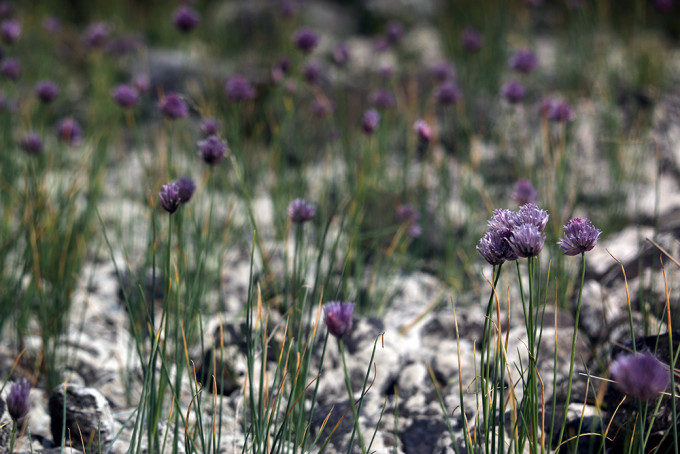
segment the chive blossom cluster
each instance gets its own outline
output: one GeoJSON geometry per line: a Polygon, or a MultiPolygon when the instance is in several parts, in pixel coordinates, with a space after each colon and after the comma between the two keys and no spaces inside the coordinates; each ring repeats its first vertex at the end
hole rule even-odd
{"type": "Polygon", "coordinates": [[[167,212],[171,214],[175,212],[181,204],[187,203],[191,198],[196,188],[195,183],[190,178],[184,177],[179,178],[179,179],[162,186],[159,196],[161,205],[167,212]]]}
{"type": "Polygon", "coordinates": [[[620,354],[611,364],[609,370],[615,385],[621,392],[631,397],[646,400],[654,399],[668,387],[670,380],[670,373],[668,368],[655,356],[649,352],[638,352],[633,354],[620,354]]]}

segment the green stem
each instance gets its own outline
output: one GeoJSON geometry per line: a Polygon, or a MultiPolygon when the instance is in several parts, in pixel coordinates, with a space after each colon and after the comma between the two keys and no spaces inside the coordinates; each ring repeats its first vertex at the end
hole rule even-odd
{"type": "MultiPolygon", "coordinates": [[[[362,454],[366,453],[364,442],[361,434],[357,411],[355,405],[355,401],[350,379],[350,377],[346,361],[346,357],[345,353],[344,344],[341,339],[338,339],[338,343],[342,359],[346,386],[350,402],[350,406],[354,419],[355,430],[357,435],[362,454]]],[[[350,442],[349,453],[352,449],[353,439],[353,434],[350,442]]]]}

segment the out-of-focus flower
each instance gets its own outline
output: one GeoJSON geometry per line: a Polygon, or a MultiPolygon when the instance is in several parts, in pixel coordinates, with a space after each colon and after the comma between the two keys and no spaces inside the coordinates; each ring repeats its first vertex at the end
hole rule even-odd
{"type": "Polygon", "coordinates": [[[549,219],[549,215],[546,211],[541,209],[535,203],[528,203],[521,206],[512,218],[512,222],[517,226],[528,224],[535,226],[541,234],[543,233],[547,224],[549,219]]]}
{"type": "Polygon", "coordinates": [[[417,134],[418,138],[421,142],[424,142],[428,143],[431,139],[432,132],[430,127],[428,123],[422,119],[418,119],[414,124],[414,129],[417,134]]]}
{"type": "Polygon", "coordinates": [[[61,32],[62,28],[62,23],[60,19],[54,16],[49,16],[44,19],[42,24],[45,31],[51,34],[55,34],[61,32]]]}
{"type": "Polygon", "coordinates": [[[609,370],[616,387],[622,392],[627,395],[634,398],[639,398],[643,400],[649,400],[657,398],[668,387],[670,380],[670,373],[668,368],[655,356],[648,352],[637,352],[639,353],[629,354],[624,353],[617,356],[610,366],[609,370]]]}
{"type": "Polygon", "coordinates": [[[396,21],[392,21],[387,24],[386,31],[386,37],[388,41],[391,45],[395,45],[399,43],[403,37],[405,32],[402,24],[396,21]]]}
{"type": "Polygon", "coordinates": [[[305,65],[303,72],[303,77],[309,84],[314,85],[318,83],[321,77],[321,70],[318,64],[314,62],[310,62],[305,65]]]}
{"type": "Polygon", "coordinates": [[[300,198],[297,198],[292,201],[288,207],[288,216],[292,223],[298,224],[302,224],[314,218],[316,210],[316,206],[300,198]]]}
{"type": "Polygon", "coordinates": [[[552,100],[549,105],[547,113],[547,118],[554,122],[565,123],[574,121],[574,113],[572,108],[566,101],[562,100],[552,100]]]}
{"type": "Polygon", "coordinates": [[[11,17],[14,13],[14,4],[10,1],[5,0],[0,2],[0,18],[6,18],[11,17]]]}
{"type": "Polygon", "coordinates": [[[173,23],[177,29],[181,32],[186,33],[192,30],[199,24],[200,20],[200,15],[193,9],[186,5],[181,5],[173,12],[173,23]]]}
{"type": "Polygon", "coordinates": [[[507,240],[510,246],[517,256],[526,258],[533,257],[537,257],[540,253],[544,245],[545,237],[545,233],[543,233],[533,224],[522,224],[514,228],[511,235],[507,240]]]}
{"type": "Polygon", "coordinates": [[[129,85],[122,84],[115,87],[113,91],[112,96],[116,103],[123,108],[131,108],[136,106],[139,99],[139,95],[137,90],[133,87],[129,85]]]}
{"type": "Polygon", "coordinates": [[[452,63],[448,61],[441,61],[434,64],[431,68],[431,73],[434,79],[441,83],[450,80],[455,80],[456,74],[455,69],[452,63]]]}
{"type": "Polygon", "coordinates": [[[468,27],[462,32],[461,39],[463,48],[469,52],[477,52],[482,49],[483,43],[483,38],[479,31],[472,27],[468,27]]]}
{"type": "Polygon", "coordinates": [[[461,94],[460,91],[455,84],[451,81],[446,81],[439,85],[436,91],[435,96],[438,103],[443,106],[448,106],[456,104],[461,98],[461,94]]]}
{"type": "Polygon", "coordinates": [[[3,20],[0,24],[0,36],[5,44],[12,44],[17,40],[21,33],[22,28],[20,23],[16,20],[12,19],[3,20]]]}
{"type": "Polygon", "coordinates": [[[204,161],[205,162],[210,165],[214,165],[220,162],[224,158],[227,147],[227,145],[216,136],[212,135],[203,140],[198,142],[199,154],[204,161]]]}
{"type": "Polygon", "coordinates": [[[167,119],[174,120],[186,117],[189,112],[188,106],[182,98],[177,93],[168,93],[160,103],[160,110],[167,119]]]}
{"type": "Polygon", "coordinates": [[[514,70],[523,74],[527,74],[534,70],[538,66],[538,61],[536,57],[532,51],[528,49],[520,49],[510,58],[509,63],[510,68],[514,70]]]}
{"type": "Polygon", "coordinates": [[[323,306],[324,316],[324,321],[329,332],[334,336],[339,339],[351,331],[353,326],[353,321],[354,303],[334,301],[328,303],[323,306]]]}
{"type": "Polygon", "coordinates": [[[141,46],[142,42],[141,38],[137,36],[122,36],[110,40],[106,46],[107,52],[111,55],[117,56],[121,56],[129,54],[137,49],[141,46]]]}
{"type": "Polygon", "coordinates": [[[133,84],[136,89],[139,93],[144,93],[148,91],[150,87],[150,80],[148,75],[143,73],[139,73],[134,76],[133,80],[133,84]]]}
{"type": "Polygon", "coordinates": [[[504,84],[501,90],[502,95],[509,103],[514,104],[518,103],[523,100],[526,94],[525,87],[518,81],[513,79],[508,82],[504,84]]]}
{"type": "Polygon", "coordinates": [[[102,48],[108,41],[110,34],[110,28],[105,22],[94,22],[87,27],[83,33],[82,40],[85,46],[92,49],[97,48],[102,48]]]}
{"type": "Polygon", "coordinates": [[[394,95],[389,90],[383,89],[379,89],[370,94],[370,101],[373,106],[381,110],[385,110],[390,109],[396,107],[396,99],[394,95]]]}
{"type": "Polygon", "coordinates": [[[308,28],[302,27],[296,31],[293,40],[294,43],[297,48],[306,54],[311,53],[317,46],[319,42],[319,37],[315,32],[308,28]]]}
{"type": "Polygon", "coordinates": [[[182,202],[179,185],[174,181],[162,186],[159,196],[162,207],[170,214],[174,213],[182,202]]]}
{"type": "Polygon", "coordinates": [[[380,114],[374,109],[368,109],[364,114],[362,120],[362,128],[365,134],[370,134],[374,133],[378,126],[380,119],[380,114]]]}
{"type": "Polygon", "coordinates": [[[390,43],[387,37],[385,36],[378,36],[373,39],[372,47],[375,52],[380,53],[384,52],[390,49],[390,43]]]}
{"type": "Polygon", "coordinates": [[[14,421],[19,421],[27,415],[30,409],[31,405],[30,391],[31,387],[30,382],[24,378],[12,384],[6,403],[8,412],[14,421]]]}
{"type": "Polygon", "coordinates": [[[49,80],[44,80],[37,83],[34,90],[36,95],[42,103],[50,103],[57,97],[59,93],[59,89],[58,85],[53,82],[49,80]]]}
{"type": "Polygon", "coordinates": [[[176,180],[175,184],[178,190],[178,196],[181,203],[186,203],[190,200],[194,193],[196,188],[194,181],[190,178],[183,176],[176,180]]]}
{"type": "Polygon", "coordinates": [[[519,179],[515,184],[511,193],[510,197],[520,205],[520,206],[529,203],[536,203],[538,194],[536,189],[535,189],[530,181],[526,179],[519,179]]]}
{"type": "Polygon", "coordinates": [[[279,84],[289,72],[291,64],[289,57],[281,57],[272,68],[272,79],[275,84],[279,84]]]}
{"type": "Polygon", "coordinates": [[[35,132],[30,132],[23,136],[20,140],[19,145],[23,150],[29,154],[36,155],[41,153],[43,149],[43,144],[40,136],[35,132]]]}
{"type": "Polygon", "coordinates": [[[334,107],[332,102],[328,98],[323,98],[315,97],[312,102],[312,111],[315,117],[324,117],[328,115],[333,112],[334,107]]]}
{"type": "Polygon", "coordinates": [[[58,123],[57,128],[57,135],[60,140],[65,143],[69,145],[75,145],[79,144],[82,138],[82,129],[78,123],[74,118],[70,117],[65,117],[58,123]]]}
{"type": "Polygon", "coordinates": [[[225,91],[228,99],[235,102],[246,101],[255,98],[256,93],[255,90],[247,79],[240,75],[233,75],[225,82],[225,91]]]}
{"type": "Polygon", "coordinates": [[[675,0],[652,0],[651,2],[654,9],[658,12],[663,13],[667,13],[673,10],[675,5],[675,0]]]}
{"type": "Polygon", "coordinates": [[[595,228],[589,219],[571,218],[564,227],[564,235],[558,244],[564,251],[564,255],[574,256],[592,250],[599,238],[601,231],[595,228]]]}
{"type": "Polygon", "coordinates": [[[21,73],[21,64],[19,60],[15,58],[8,58],[0,63],[0,73],[5,77],[11,80],[16,81],[19,77],[21,73]]]}
{"type": "Polygon", "coordinates": [[[219,124],[216,118],[212,117],[208,117],[203,120],[200,127],[201,134],[205,137],[207,137],[219,134],[219,124]]]}
{"type": "Polygon", "coordinates": [[[420,218],[420,213],[410,204],[398,205],[395,215],[398,223],[406,225],[408,237],[417,238],[422,234],[422,227],[418,222],[420,218]]]}
{"type": "Polygon", "coordinates": [[[349,58],[350,54],[348,44],[344,43],[339,44],[333,49],[332,56],[334,63],[339,66],[344,66],[347,62],[349,58]]]}

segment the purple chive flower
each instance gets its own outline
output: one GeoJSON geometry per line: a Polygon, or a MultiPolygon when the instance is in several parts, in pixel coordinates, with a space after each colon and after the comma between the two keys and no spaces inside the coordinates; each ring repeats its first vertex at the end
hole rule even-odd
{"type": "Polygon", "coordinates": [[[510,68],[514,70],[523,74],[527,74],[534,70],[538,66],[538,61],[536,57],[532,51],[528,49],[520,49],[510,58],[509,63],[510,68]]]}
{"type": "Polygon", "coordinates": [[[178,190],[180,203],[187,203],[191,198],[195,192],[196,186],[193,180],[187,177],[181,177],[174,182],[178,190]]]}
{"type": "Polygon", "coordinates": [[[652,0],[651,2],[654,9],[658,12],[662,13],[666,13],[671,12],[674,8],[675,4],[675,0],[652,0]]]}
{"type": "Polygon", "coordinates": [[[185,5],[181,5],[174,11],[173,18],[173,23],[178,30],[183,33],[186,33],[192,30],[199,24],[200,20],[200,16],[196,11],[189,7],[185,5]]]}
{"type": "Polygon", "coordinates": [[[31,403],[30,393],[31,385],[29,381],[24,378],[12,384],[7,399],[6,404],[8,412],[14,421],[19,421],[27,415],[30,409],[31,403]]]}
{"type": "Polygon", "coordinates": [[[454,80],[456,76],[455,68],[451,62],[447,61],[441,61],[431,66],[431,73],[434,79],[441,83],[450,80],[454,80]]]}
{"type": "Polygon", "coordinates": [[[275,84],[279,84],[289,72],[291,64],[290,59],[286,57],[281,57],[272,68],[272,79],[275,84]]]}
{"type": "Polygon", "coordinates": [[[601,231],[595,228],[589,219],[571,218],[564,227],[565,232],[563,237],[558,244],[564,251],[564,255],[573,256],[592,250],[599,238],[601,231]]]}
{"type": "Polygon", "coordinates": [[[304,53],[307,54],[311,53],[317,46],[319,41],[319,37],[315,32],[308,28],[302,27],[296,31],[294,36],[293,41],[296,47],[304,53]]]}
{"type": "Polygon", "coordinates": [[[233,75],[225,82],[225,91],[228,99],[235,102],[246,101],[255,98],[256,93],[255,90],[247,79],[240,75],[233,75]]]}
{"type": "Polygon", "coordinates": [[[396,99],[394,95],[389,90],[383,89],[379,89],[370,94],[370,103],[376,108],[381,110],[385,110],[393,108],[396,106],[396,99]]]}
{"type": "Polygon", "coordinates": [[[148,75],[143,73],[138,73],[140,74],[135,75],[133,79],[133,84],[138,93],[143,93],[148,91],[150,87],[150,80],[148,75]]]}
{"type": "Polygon", "coordinates": [[[395,21],[391,21],[393,22],[388,23],[386,29],[386,37],[388,41],[391,45],[395,45],[399,43],[403,37],[405,32],[402,23],[395,21]]]}
{"type": "Polygon", "coordinates": [[[321,70],[318,64],[314,62],[308,62],[303,70],[303,77],[309,84],[314,85],[318,83],[321,77],[321,70]]]}
{"type": "Polygon", "coordinates": [[[502,95],[509,103],[514,104],[518,103],[523,100],[526,94],[525,87],[518,81],[513,79],[503,85],[501,92],[502,95]]]}
{"type": "Polygon", "coordinates": [[[353,326],[353,322],[352,318],[354,310],[354,303],[334,301],[328,303],[323,306],[324,316],[324,321],[329,332],[338,339],[340,339],[346,334],[350,332],[353,326]]]}
{"type": "Polygon", "coordinates": [[[332,102],[326,98],[314,98],[312,102],[312,111],[315,117],[324,117],[328,115],[334,111],[334,107],[332,102]]]}
{"type": "Polygon", "coordinates": [[[0,4],[0,18],[6,18],[11,17],[14,13],[14,4],[10,1],[1,1],[0,4]]]}
{"type": "Polygon", "coordinates": [[[217,164],[224,158],[227,147],[226,143],[222,142],[216,135],[212,135],[203,140],[198,142],[199,154],[204,161],[211,166],[217,164]]]}
{"type": "Polygon", "coordinates": [[[50,103],[57,97],[59,93],[59,89],[58,85],[53,82],[49,80],[44,80],[37,83],[35,87],[35,93],[42,103],[50,103]]]}
{"type": "Polygon", "coordinates": [[[456,104],[461,98],[461,94],[459,90],[456,86],[452,81],[446,81],[439,85],[436,91],[435,96],[438,103],[443,106],[448,106],[456,104]]]}
{"type": "Polygon", "coordinates": [[[428,143],[431,139],[432,134],[431,129],[428,123],[422,119],[418,119],[414,124],[414,129],[417,134],[419,141],[426,143],[428,143]]]}
{"type": "Polygon", "coordinates": [[[543,233],[549,219],[549,215],[546,211],[541,209],[536,205],[532,203],[528,203],[521,206],[514,216],[513,221],[515,226],[519,226],[525,224],[529,224],[535,226],[541,234],[543,233]]]}
{"type": "Polygon", "coordinates": [[[41,139],[39,135],[35,132],[30,132],[23,136],[20,141],[19,145],[23,150],[29,154],[36,155],[41,153],[43,149],[43,144],[41,139]]]}
{"type": "Polygon", "coordinates": [[[420,214],[411,204],[405,204],[397,207],[395,217],[400,224],[404,224],[408,227],[407,232],[408,236],[412,238],[419,237],[422,233],[422,227],[418,222],[420,218],[420,214]]]}
{"type": "Polygon", "coordinates": [[[219,134],[219,124],[216,118],[212,117],[208,117],[203,120],[200,127],[201,134],[205,137],[207,137],[219,134]]]}
{"type": "Polygon", "coordinates": [[[302,224],[310,220],[314,217],[316,210],[316,206],[313,204],[307,202],[303,199],[299,198],[295,198],[290,204],[288,208],[288,214],[290,219],[292,223],[298,224],[302,224]]]}
{"type": "Polygon", "coordinates": [[[514,250],[510,247],[508,240],[512,235],[511,229],[491,229],[491,227],[480,240],[477,250],[488,263],[495,266],[503,263],[506,261],[513,261],[519,259],[514,250]]]}
{"type": "Polygon", "coordinates": [[[545,239],[545,233],[540,231],[536,225],[527,223],[528,224],[522,224],[514,228],[511,233],[511,236],[506,239],[508,243],[517,256],[526,258],[531,257],[537,257],[540,253],[543,247],[545,239]]]}
{"type": "Polygon", "coordinates": [[[0,36],[5,44],[11,44],[15,42],[18,38],[21,33],[22,28],[20,23],[13,19],[9,19],[1,22],[0,25],[0,36]]]}
{"type": "Polygon", "coordinates": [[[47,16],[43,21],[42,25],[45,31],[51,34],[55,34],[61,32],[62,28],[62,23],[60,19],[54,16],[47,16]]]}
{"type": "Polygon", "coordinates": [[[469,52],[478,52],[482,48],[483,44],[483,38],[479,31],[472,27],[468,27],[462,32],[461,39],[463,48],[469,52]]]}
{"type": "Polygon", "coordinates": [[[488,223],[488,230],[512,230],[517,224],[515,220],[516,216],[515,212],[505,209],[496,209],[488,223]]]}
{"type": "Polygon", "coordinates": [[[0,73],[5,77],[11,80],[15,81],[19,78],[21,71],[21,64],[19,60],[15,58],[8,58],[0,63],[0,73]]]}
{"type": "Polygon", "coordinates": [[[75,145],[79,144],[82,138],[82,129],[78,123],[74,118],[70,117],[66,117],[59,122],[57,126],[57,135],[61,141],[69,145],[75,145]]]}
{"type": "Polygon", "coordinates": [[[139,99],[139,95],[137,90],[133,87],[129,85],[122,84],[115,87],[113,91],[112,96],[114,100],[117,104],[123,108],[131,108],[137,105],[139,99]]]}
{"type": "Polygon", "coordinates": [[[378,126],[380,119],[380,114],[374,109],[368,109],[364,114],[362,120],[362,128],[365,134],[370,134],[374,133],[378,126]]]}
{"type": "Polygon", "coordinates": [[[670,373],[668,368],[655,356],[648,352],[640,352],[632,354],[619,354],[609,367],[611,376],[619,390],[630,397],[637,398],[644,400],[649,400],[657,398],[660,393],[666,390],[670,381],[670,373]]]}
{"type": "Polygon", "coordinates": [[[159,196],[160,201],[163,208],[170,214],[174,213],[182,202],[180,191],[180,186],[174,181],[162,186],[159,196]]]}
{"type": "Polygon", "coordinates": [[[160,110],[167,119],[174,120],[182,118],[187,116],[189,111],[188,106],[177,93],[169,93],[160,103],[160,110]]]}
{"type": "Polygon", "coordinates": [[[547,118],[552,121],[562,123],[572,122],[574,119],[574,114],[573,110],[567,102],[563,100],[552,100],[549,104],[547,110],[547,118]]]}
{"type": "Polygon", "coordinates": [[[350,54],[349,48],[347,44],[341,43],[334,48],[332,52],[332,57],[335,64],[339,66],[344,66],[347,62],[349,58],[350,54]]]}
{"type": "Polygon", "coordinates": [[[109,38],[110,32],[109,26],[103,22],[95,22],[88,26],[83,33],[82,40],[85,46],[90,49],[101,48],[105,45],[109,38]]]}
{"type": "Polygon", "coordinates": [[[515,184],[512,191],[510,197],[515,201],[521,206],[530,203],[536,203],[538,194],[537,191],[529,180],[525,179],[519,179],[515,184]]]}

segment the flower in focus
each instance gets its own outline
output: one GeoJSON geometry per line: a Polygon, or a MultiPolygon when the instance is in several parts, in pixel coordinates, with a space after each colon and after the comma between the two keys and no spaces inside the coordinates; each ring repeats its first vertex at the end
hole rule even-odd
{"type": "Polygon", "coordinates": [[[224,158],[227,147],[226,143],[222,142],[216,135],[212,135],[203,140],[198,142],[199,153],[204,162],[210,165],[214,165],[220,162],[224,158]]]}
{"type": "Polygon", "coordinates": [[[334,301],[328,303],[323,306],[324,316],[324,321],[330,333],[334,336],[339,339],[349,332],[350,332],[353,326],[352,318],[354,310],[354,303],[334,301]]]}
{"type": "Polygon", "coordinates": [[[175,11],[173,15],[173,23],[177,29],[181,32],[186,33],[192,30],[197,26],[200,21],[200,16],[196,11],[189,7],[185,5],[180,5],[175,11]]]}
{"type": "Polygon", "coordinates": [[[529,180],[525,179],[519,179],[515,184],[512,191],[510,197],[515,201],[521,206],[528,203],[536,203],[538,194],[537,191],[529,180]]]}
{"type": "Polygon", "coordinates": [[[19,78],[21,71],[21,65],[18,59],[14,58],[8,58],[0,63],[0,73],[5,77],[11,80],[15,81],[19,78]]]}
{"type": "Polygon", "coordinates": [[[191,198],[195,192],[196,186],[193,180],[187,177],[180,177],[175,183],[178,190],[179,197],[180,203],[187,203],[191,198]]]}
{"type": "Polygon", "coordinates": [[[418,222],[420,218],[420,213],[410,204],[404,204],[397,207],[395,215],[398,223],[404,224],[408,227],[407,232],[408,236],[412,238],[419,237],[422,233],[422,227],[418,222]]]}
{"type": "Polygon", "coordinates": [[[200,127],[201,134],[205,137],[208,137],[214,135],[218,135],[219,131],[219,125],[217,119],[213,117],[208,117],[203,120],[200,127]]]}
{"type": "Polygon", "coordinates": [[[240,75],[233,75],[225,82],[225,91],[228,99],[235,102],[250,100],[254,98],[256,94],[255,90],[247,79],[240,75]]]}
{"type": "Polygon", "coordinates": [[[527,49],[520,49],[513,55],[509,61],[510,68],[518,72],[523,74],[527,74],[534,70],[538,66],[538,61],[534,53],[527,49]]]}
{"type": "Polygon", "coordinates": [[[139,95],[137,89],[129,85],[122,84],[115,87],[112,96],[114,100],[117,104],[123,108],[131,108],[137,105],[139,99],[139,95]]]}
{"type": "Polygon", "coordinates": [[[528,223],[524,223],[514,228],[511,235],[507,240],[510,246],[517,256],[526,258],[531,257],[537,257],[540,253],[543,247],[545,239],[545,233],[540,231],[536,225],[528,223]]]}
{"type": "Polygon", "coordinates": [[[573,256],[592,250],[599,238],[601,231],[595,228],[589,219],[571,218],[564,227],[565,232],[563,237],[558,244],[564,251],[564,255],[573,256]]]}
{"type": "Polygon", "coordinates": [[[6,403],[8,412],[14,421],[18,421],[23,418],[28,414],[31,404],[30,391],[31,387],[30,382],[24,378],[12,384],[6,403]]]}
{"type": "Polygon", "coordinates": [[[380,114],[374,109],[368,109],[364,114],[362,118],[362,128],[365,134],[370,134],[374,133],[378,126],[380,119],[380,114]]]}
{"type": "Polygon", "coordinates": [[[462,32],[461,39],[463,48],[469,52],[478,52],[481,48],[483,44],[483,38],[479,31],[472,27],[468,27],[462,32]]]}
{"type": "Polygon", "coordinates": [[[66,117],[59,122],[57,126],[57,135],[60,140],[65,143],[69,145],[75,145],[79,144],[82,137],[82,129],[78,123],[74,118],[70,117],[66,117]]]}
{"type": "Polygon", "coordinates": [[[525,87],[518,81],[513,79],[503,85],[501,92],[502,95],[509,103],[514,104],[518,103],[523,100],[526,94],[525,87]]]}
{"type": "Polygon", "coordinates": [[[161,204],[164,209],[170,214],[174,213],[182,202],[180,191],[180,186],[174,181],[162,186],[159,195],[161,204]]]}
{"type": "Polygon", "coordinates": [[[104,46],[108,40],[110,33],[110,28],[105,22],[96,22],[89,25],[83,33],[82,40],[86,47],[93,49],[96,48],[100,48],[104,46]]]}
{"type": "Polygon", "coordinates": [[[160,110],[166,118],[173,120],[185,117],[188,115],[189,110],[187,105],[178,94],[174,93],[169,93],[160,103],[160,110]]]}
{"type": "Polygon", "coordinates": [[[53,82],[49,80],[44,80],[37,83],[35,87],[35,93],[42,103],[50,103],[57,97],[59,93],[59,89],[58,85],[53,82]]]}
{"type": "Polygon", "coordinates": [[[0,36],[5,44],[11,44],[15,42],[18,38],[21,33],[21,25],[18,21],[11,19],[1,21],[0,26],[0,36]]]}
{"type": "Polygon", "coordinates": [[[611,377],[619,390],[630,397],[648,400],[656,398],[661,392],[665,391],[668,386],[670,379],[669,369],[651,353],[647,352],[640,352],[632,354],[619,354],[609,367],[611,377]]]}
{"type": "Polygon", "coordinates": [[[315,32],[308,28],[302,27],[296,31],[294,36],[293,41],[296,47],[304,53],[307,54],[311,53],[317,46],[319,41],[319,37],[315,32]]]}
{"type": "Polygon", "coordinates": [[[417,134],[419,141],[426,143],[428,143],[431,139],[432,134],[431,129],[428,123],[424,119],[420,119],[415,122],[413,127],[417,134]]]}
{"type": "Polygon", "coordinates": [[[19,143],[20,147],[26,152],[30,154],[36,155],[41,153],[43,149],[43,144],[41,139],[39,135],[35,132],[30,132],[22,137],[19,143]]]}
{"type": "Polygon", "coordinates": [[[384,110],[392,108],[396,106],[396,99],[394,95],[388,90],[384,89],[379,89],[370,94],[370,103],[375,107],[380,110],[384,110]]]}
{"type": "Polygon", "coordinates": [[[512,219],[516,227],[525,224],[529,224],[535,226],[541,234],[543,233],[547,224],[549,217],[548,213],[544,210],[540,209],[535,203],[528,203],[521,206],[512,219]]]}
{"type": "Polygon", "coordinates": [[[306,202],[305,200],[300,198],[295,198],[290,204],[288,208],[288,214],[291,221],[296,224],[302,224],[310,220],[314,217],[316,210],[316,205],[306,202]]]}
{"type": "Polygon", "coordinates": [[[460,90],[457,87],[452,81],[446,81],[438,86],[435,94],[437,101],[440,105],[447,106],[456,104],[460,100],[461,96],[460,90]]]}
{"type": "Polygon", "coordinates": [[[480,240],[477,250],[488,263],[495,266],[503,263],[506,261],[513,261],[518,259],[517,255],[511,247],[508,241],[512,234],[509,229],[489,229],[486,233],[480,240]]]}

